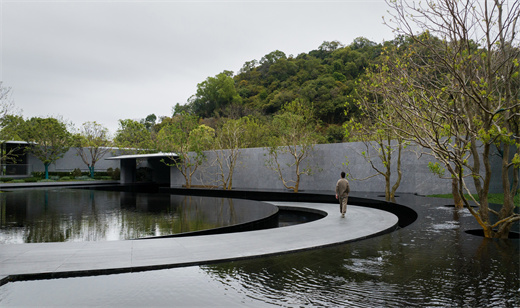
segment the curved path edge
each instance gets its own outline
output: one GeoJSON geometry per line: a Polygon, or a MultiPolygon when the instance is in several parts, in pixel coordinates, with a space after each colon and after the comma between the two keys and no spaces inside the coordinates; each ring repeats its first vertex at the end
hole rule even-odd
{"type": "Polygon", "coordinates": [[[187,237],[138,240],[94,242],[39,243],[31,244],[8,244],[0,245],[0,285],[13,281],[101,275],[161,269],[208,264],[294,252],[360,240],[391,232],[398,227],[398,217],[387,211],[352,205],[348,206],[346,218],[340,218],[339,205],[327,203],[269,202],[283,208],[294,208],[302,210],[321,211],[328,213],[326,217],[312,222],[286,227],[245,232],[187,237]]]}

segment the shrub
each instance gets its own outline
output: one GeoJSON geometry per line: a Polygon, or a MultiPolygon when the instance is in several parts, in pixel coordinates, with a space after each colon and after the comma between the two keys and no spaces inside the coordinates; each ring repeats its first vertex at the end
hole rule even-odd
{"type": "Polygon", "coordinates": [[[40,179],[42,180],[38,180],[38,182],[56,182],[54,180],[50,179],[40,179]]]}
{"type": "Polygon", "coordinates": [[[71,177],[67,176],[63,176],[65,177],[61,177],[60,180],[63,181],[70,181],[71,179],[71,177]]]}
{"type": "Polygon", "coordinates": [[[11,181],[13,183],[24,183],[26,182],[22,179],[16,179],[11,181]]]}
{"type": "Polygon", "coordinates": [[[79,168],[75,168],[71,173],[72,176],[75,177],[81,177],[82,175],[82,173],[80,169],[79,168]]]}
{"type": "Polygon", "coordinates": [[[13,181],[13,178],[3,177],[5,178],[1,178],[0,180],[5,183],[13,181]]]}
{"type": "Polygon", "coordinates": [[[23,179],[24,181],[24,182],[28,183],[33,182],[37,182],[38,180],[38,179],[34,177],[31,177],[23,179]]]}
{"type": "Polygon", "coordinates": [[[43,172],[32,172],[32,177],[34,177],[39,179],[43,179],[45,177],[45,173],[43,172]]]}
{"type": "Polygon", "coordinates": [[[115,168],[117,169],[113,170],[111,177],[114,180],[120,180],[120,170],[119,168],[115,168]]]}

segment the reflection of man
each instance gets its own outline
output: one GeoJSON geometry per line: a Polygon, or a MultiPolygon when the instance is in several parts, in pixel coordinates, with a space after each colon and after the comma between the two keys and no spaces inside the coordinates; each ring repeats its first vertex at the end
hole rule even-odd
{"type": "Polygon", "coordinates": [[[341,216],[343,219],[345,216],[347,205],[348,195],[350,191],[349,183],[347,179],[346,181],[345,175],[346,176],[345,172],[341,172],[341,178],[337,181],[335,192],[336,190],[336,199],[340,199],[339,200],[341,216]]]}

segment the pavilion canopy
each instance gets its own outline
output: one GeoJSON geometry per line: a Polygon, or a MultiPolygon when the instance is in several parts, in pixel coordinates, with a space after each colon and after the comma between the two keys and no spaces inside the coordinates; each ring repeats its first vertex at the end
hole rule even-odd
{"type": "Polygon", "coordinates": [[[158,158],[171,158],[178,157],[178,155],[174,153],[152,153],[150,154],[139,154],[123,155],[106,158],[108,160],[114,160],[133,159],[137,159],[158,158]]]}

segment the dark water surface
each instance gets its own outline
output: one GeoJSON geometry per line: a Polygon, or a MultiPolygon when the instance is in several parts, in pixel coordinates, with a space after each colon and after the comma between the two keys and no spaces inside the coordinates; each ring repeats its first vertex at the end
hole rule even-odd
{"type": "Polygon", "coordinates": [[[267,203],[260,207],[255,201],[220,198],[211,198],[153,193],[141,193],[71,189],[34,189],[32,190],[16,190],[0,194],[0,244],[84,241],[102,241],[123,240],[184,233],[239,225],[272,215],[278,210],[267,203]]]}
{"type": "Polygon", "coordinates": [[[0,306],[141,306],[180,307],[404,307],[520,307],[519,252],[519,239],[491,240],[468,234],[464,231],[477,228],[476,223],[467,210],[457,211],[439,204],[446,201],[415,196],[403,196],[397,201],[402,204],[408,204],[419,213],[419,218],[412,225],[378,237],[337,246],[271,257],[203,266],[104,276],[16,282],[0,286],[0,306]]]}

